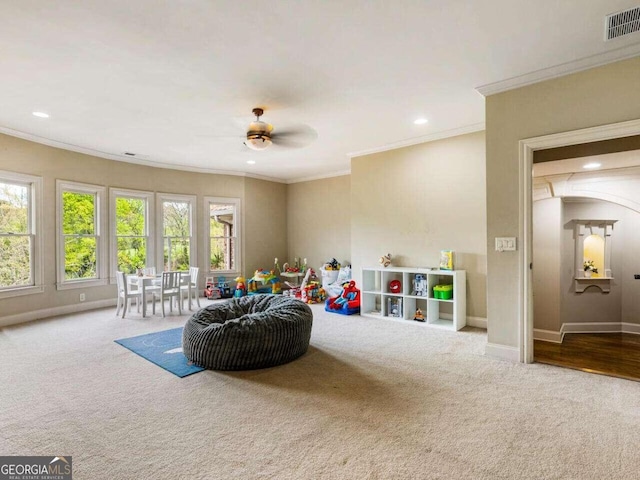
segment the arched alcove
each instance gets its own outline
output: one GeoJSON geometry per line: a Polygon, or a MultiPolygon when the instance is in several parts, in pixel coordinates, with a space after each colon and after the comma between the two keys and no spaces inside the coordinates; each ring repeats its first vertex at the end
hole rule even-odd
{"type": "Polygon", "coordinates": [[[598,234],[591,234],[584,239],[583,264],[583,269],[585,273],[585,277],[591,277],[595,278],[603,276],[605,269],[605,241],[603,237],[598,234]]]}
{"type": "Polygon", "coordinates": [[[597,286],[605,293],[609,293],[612,278],[611,265],[611,237],[613,233],[613,226],[617,220],[592,220],[574,219],[575,255],[575,291],[580,293],[590,286],[597,286]],[[591,262],[597,270],[597,273],[588,274],[587,262],[591,262]]]}

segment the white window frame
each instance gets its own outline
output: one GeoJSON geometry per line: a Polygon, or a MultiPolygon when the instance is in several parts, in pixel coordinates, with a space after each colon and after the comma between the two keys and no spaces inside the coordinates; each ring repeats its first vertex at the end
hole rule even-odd
{"type": "Polygon", "coordinates": [[[0,289],[0,298],[5,298],[40,293],[44,292],[43,277],[43,251],[44,247],[43,236],[43,200],[42,196],[43,188],[43,181],[42,177],[0,170],[0,180],[4,183],[10,183],[23,185],[29,187],[28,216],[28,233],[31,237],[30,268],[31,283],[25,286],[5,287],[0,289]]]}
{"type": "Polygon", "coordinates": [[[117,198],[132,198],[146,200],[146,206],[145,219],[146,221],[145,230],[147,245],[147,255],[145,267],[151,267],[155,266],[156,255],[155,250],[156,242],[154,237],[155,227],[155,211],[154,192],[114,188],[109,188],[110,202],[109,218],[110,232],[110,283],[115,283],[116,279],[115,274],[118,268],[116,215],[116,202],[117,198]]]}
{"type": "Polygon", "coordinates": [[[215,197],[209,196],[204,197],[203,210],[204,223],[203,225],[204,237],[203,235],[206,262],[206,266],[205,270],[209,276],[221,275],[219,276],[239,274],[243,271],[242,266],[242,247],[241,224],[242,226],[241,216],[241,202],[240,198],[232,197],[215,197]],[[235,240],[234,244],[235,252],[235,269],[231,270],[211,270],[211,261],[210,257],[211,253],[210,220],[209,216],[211,203],[218,204],[226,204],[234,206],[234,214],[235,240]]]}
{"type": "Polygon", "coordinates": [[[164,270],[164,260],[163,256],[164,250],[164,220],[163,203],[167,201],[184,202],[189,203],[189,209],[190,215],[189,222],[190,226],[189,247],[190,266],[198,266],[197,257],[197,234],[197,226],[195,221],[196,217],[196,205],[197,197],[194,195],[189,195],[162,193],[158,193],[156,200],[156,220],[157,229],[156,271],[159,272],[164,270]]]}
{"type": "Polygon", "coordinates": [[[102,186],[57,179],[56,184],[56,222],[57,244],[57,289],[62,290],[107,285],[108,281],[107,262],[108,254],[106,228],[107,219],[106,210],[106,188],[102,186]],[[71,192],[87,194],[92,194],[96,196],[96,203],[95,212],[97,217],[95,226],[97,239],[96,270],[96,278],[65,280],[65,260],[64,237],[62,229],[62,192],[71,192]]]}

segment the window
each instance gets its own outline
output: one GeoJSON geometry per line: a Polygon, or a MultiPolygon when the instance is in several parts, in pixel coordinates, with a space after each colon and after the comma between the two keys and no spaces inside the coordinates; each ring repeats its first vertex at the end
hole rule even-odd
{"type": "Polygon", "coordinates": [[[106,253],[103,223],[104,219],[104,187],[68,182],[58,181],[58,220],[57,224],[59,241],[58,246],[58,288],[72,288],[76,286],[99,285],[106,284],[106,253]]]}
{"type": "Polygon", "coordinates": [[[158,198],[159,206],[158,211],[161,216],[162,260],[162,264],[165,271],[178,270],[188,270],[192,263],[196,265],[195,244],[193,240],[194,232],[194,224],[193,220],[194,212],[195,196],[161,194],[158,198]]]}
{"type": "Polygon", "coordinates": [[[155,266],[154,251],[150,235],[153,230],[153,208],[151,208],[153,197],[153,193],[128,190],[110,189],[111,209],[111,276],[114,277],[116,271],[122,271],[128,274],[134,274],[138,268],[142,268],[155,266]]]}
{"type": "Polygon", "coordinates": [[[42,181],[41,177],[19,174],[4,171],[0,171],[0,298],[39,292],[43,292],[42,283],[42,248],[41,209],[42,181]]]}
{"type": "Polygon", "coordinates": [[[206,225],[206,236],[205,241],[207,246],[209,271],[213,273],[234,272],[241,271],[239,254],[240,250],[239,245],[240,232],[239,211],[240,200],[233,198],[227,198],[205,197],[206,225]]]}

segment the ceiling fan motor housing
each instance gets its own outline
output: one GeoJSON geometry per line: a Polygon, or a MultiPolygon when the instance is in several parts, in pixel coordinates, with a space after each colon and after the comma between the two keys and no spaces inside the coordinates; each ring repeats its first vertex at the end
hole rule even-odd
{"type": "Polygon", "coordinates": [[[273,129],[272,125],[271,125],[258,119],[249,125],[249,129],[247,132],[247,141],[244,143],[250,148],[256,150],[261,150],[266,148],[272,144],[271,136],[271,132],[273,129]]]}

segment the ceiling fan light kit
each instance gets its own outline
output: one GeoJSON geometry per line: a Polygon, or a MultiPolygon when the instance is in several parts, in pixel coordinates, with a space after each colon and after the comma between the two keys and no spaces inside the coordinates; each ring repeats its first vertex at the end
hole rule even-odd
{"type": "Polygon", "coordinates": [[[245,144],[247,147],[253,150],[263,150],[267,148],[272,144],[271,135],[271,131],[273,130],[273,126],[260,120],[260,118],[263,114],[263,109],[254,107],[253,112],[256,116],[256,120],[250,124],[247,133],[245,144]]]}

